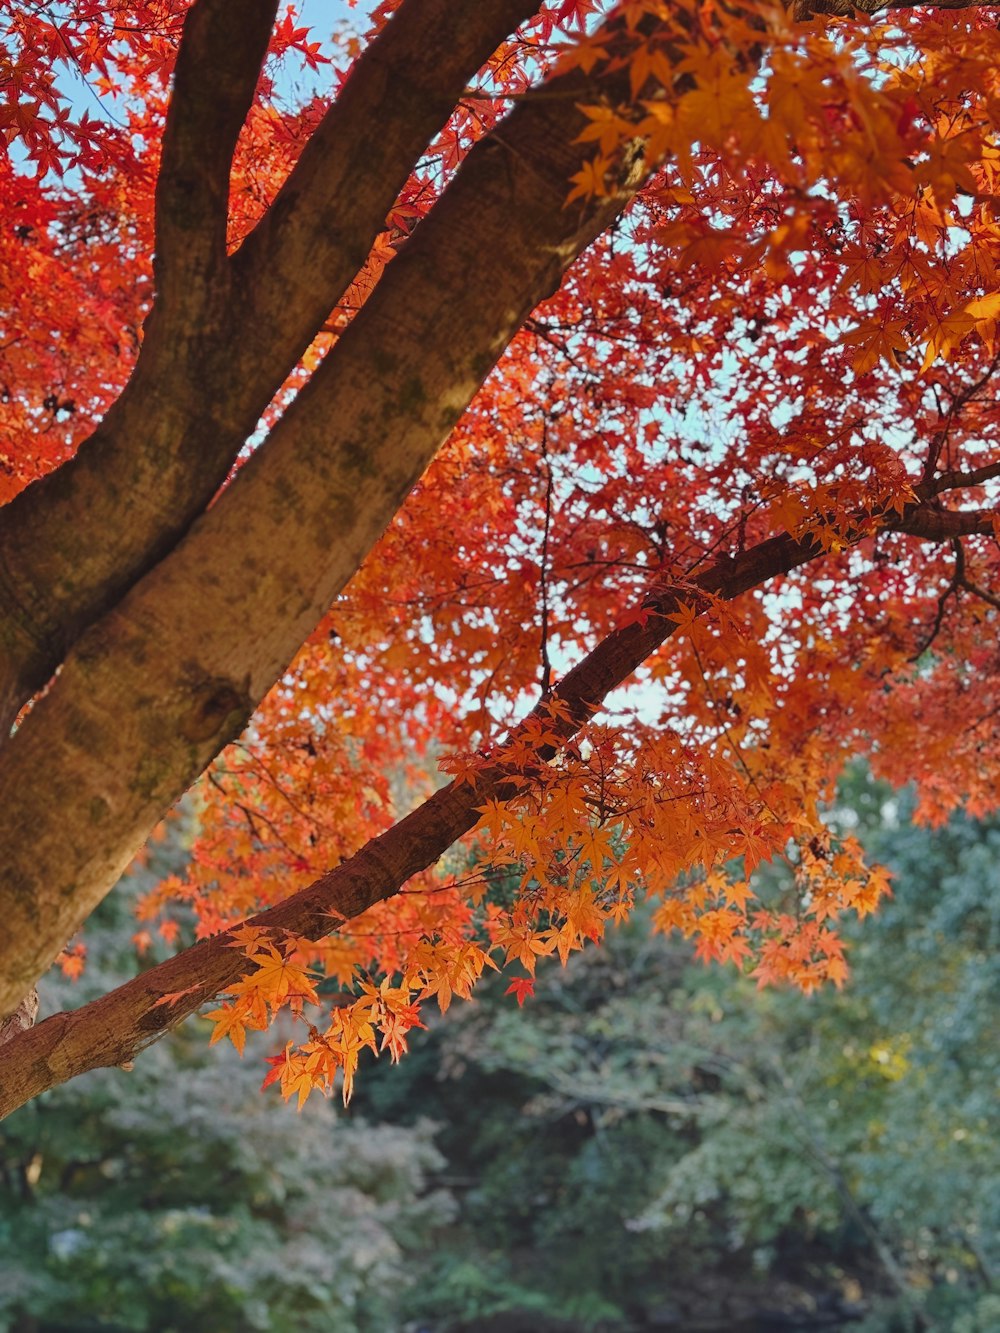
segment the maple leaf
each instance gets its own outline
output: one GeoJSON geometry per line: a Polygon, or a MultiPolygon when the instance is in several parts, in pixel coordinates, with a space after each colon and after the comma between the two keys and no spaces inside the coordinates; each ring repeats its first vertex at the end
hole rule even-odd
{"type": "Polygon", "coordinates": [[[745,914],[748,901],[755,896],[748,880],[741,881],[727,881],[723,890],[727,902],[741,912],[745,914]]]}
{"type": "Polygon", "coordinates": [[[864,375],[874,369],[883,358],[894,366],[898,366],[897,353],[906,350],[909,344],[905,333],[906,321],[898,319],[866,322],[841,337],[840,342],[845,345],[857,347],[853,360],[853,370],[856,375],[864,375]]]}
{"type": "Polygon", "coordinates": [[[504,995],[515,995],[519,1007],[523,1007],[526,999],[534,996],[534,977],[514,978],[506,989],[504,995]]]}
{"type": "Polygon", "coordinates": [[[606,178],[611,165],[611,160],[600,153],[584,163],[579,172],[573,174],[571,178],[573,186],[566,199],[567,204],[578,198],[587,199],[604,196],[607,192],[606,178]]]}
{"type": "MultiPolygon", "coordinates": [[[[186,996],[197,992],[201,988],[196,984],[178,991],[169,992],[162,995],[156,1000],[152,1007],[154,1008],[166,1005],[173,1006],[186,996]]],[[[212,1041],[218,1039],[213,1036],[212,1041]]],[[[217,1014],[222,1011],[213,1011],[217,1014]]],[[[226,1035],[224,1032],[218,1035],[226,1035]]]]}
{"type": "Polygon", "coordinates": [[[261,1085],[261,1091],[281,1080],[283,1071],[288,1061],[292,1045],[289,1041],[282,1052],[275,1056],[265,1057],[265,1062],[271,1066],[261,1085]]]}
{"type": "Polygon", "coordinates": [[[213,1045],[224,1037],[229,1037],[241,1057],[244,1052],[246,1039],[247,1017],[246,1010],[241,1006],[225,1002],[217,1009],[207,1012],[204,1016],[216,1024],[210,1038],[210,1044],[213,1045]]]}
{"type": "Polygon", "coordinates": [[[699,616],[699,611],[695,604],[681,601],[678,605],[677,610],[667,614],[666,618],[675,624],[681,632],[688,632],[696,622],[699,616]]]}
{"type": "Polygon", "coordinates": [[[249,957],[253,957],[258,948],[269,940],[270,932],[265,928],[248,923],[244,923],[239,926],[228,931],[229,938],[226,942],[227,947],[238,948],[245,952],[249,957]]]}
{"type": "Polygon", "coordinates": [[[252,956],[257,968],[233,990],[242,991],[251,990],[265,999],[274,1010],[290,999],[300,1000],[304,999],[314,1004],[320,1003],[308,973],[304,968],[293,963],[271,944],[258,946],[252,956]]]}

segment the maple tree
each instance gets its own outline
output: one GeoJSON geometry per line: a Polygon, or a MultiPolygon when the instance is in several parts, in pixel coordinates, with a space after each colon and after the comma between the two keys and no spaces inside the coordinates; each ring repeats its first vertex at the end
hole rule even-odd
{"type": "Polygon", "coordinates": [[[266,1077],[290,1096],[352,1083],[362,1049],[401,1051],[426,1002],[468,995],[484,969],[511,966],[511,996],[525,1002],[538,957],[566,957],[653,894],[656,926],[695,937],[699,955],[810,989],[847,973],[836,918],[875,908],[887,879],[821,812],[844,761],[863,746],[884,778],[920,783],[923,818],[994,807],[998,792],[996,399],[1000,33],[990,6],[634,0],[406,0],[378,5],[364,38],[344,29],[327,48],[271,0],[82,0],[66,11],[15,3],[3,18],[3,299],[0,608],[5,745],[0,1012],[10,1015],[56,956],[73,971],[86,948],[72,936],[180,796],[196,781],[200,826],[189,869],[148,896],[136,945],[191,918],[199,941],[89,1006],[50,1017],[5,1044],[0,1114],[83,1069],[122,1063],[214,997],[215,1036],[242,1043],[284,1010],[301,1023],[266,1077]],[[768,899],[753,872],[775,856],[794,865],[795,894],[768,899]],[[451,780],[400,818],[434,753],[451,780]]]}

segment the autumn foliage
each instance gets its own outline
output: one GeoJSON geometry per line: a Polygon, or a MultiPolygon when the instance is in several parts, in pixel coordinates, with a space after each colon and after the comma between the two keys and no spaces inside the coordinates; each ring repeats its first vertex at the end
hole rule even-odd
{"type": "MultiPolygon", "coordinates": [[[[1000,797],[997,375],[1000,368],[1000,30],[991,6],[734,4],[705,0],[455,4],[451,21],[488,48],[437,76],[447,6],[387,2],[330,35],[253,4],[262,49],[206,85],[197,23],[240,24],[239,4],[150,2],[9,7],[2,21],[2,320],[0,494],[19,542],[66,503],[58,478],[80,448],[112,497],[85,540],[110,555],[93,585],[57,599],[75,555],[49,542],[36,570],[8,562],[2,614],[22,626],[34,588],[55,588],[12,690],[11,782],[44,782],[63,756],[33,740],[73,691],[115,699],[116,662],[137,670],[133,712],[154,719],[128,743],[136,808],[112,793],[97,758],[65,788],[96,821],[119,821],[131,853],[194,777],[198,829],[186,875],[165,880],[141,907],[136,953],[193,928],[198,944],[139,977],[92,1020],[124,1035],[94,1044],[85,1009],[18,1037],[9,1059],[35,1068],[20,1098],[95,1063],[117,1063],[207,1001],[216,1041],[279,1025],[284,1044],[265,1077],[288,1097],[351,1087],[364,1049],[399,1057],[428,1005],[469,997],[485,969],[507,971],[511,1003],[528,1004],[539,959],[566,959],[653,896],[655,928],[693,938],[699,957],[809,990],[847,977],[837,920],[876,909],[888,878],[823,819],[843,764],[862,751],[882,778],[918,784],[920,818],[938,824],[959,804],[984,813],[1000,797]],[[284,254],[323,166],[325,117],[369,89],[386,116],[352,127],[392,203],[384,208],[360,164],[315,231],[342,229],[347,277],[327,306],[273,351],[266,281],[285,265],[307,296],[314,275],[284,254]],[[196,398],[158,463],[131,485],[99,453],[133,395],[159,421],[179,412],[158,349],[174,319],[196,398]],[[225,596],[234,666],[194,673],[182,719],[152,659],[195,660],[242,523],[252,538],[225,596]],[[282,561],[306,571],[341,542],[346,586],[336,597],[289,588],[282,561]],[[426,134],[384,166],[415,112],[391,101],[409,76],[433,106],[426,134]],[[396,423],[429,418],[426,470],[395,471],[396,423]],[[509,300],[486,266],[521,224],[541,256],[504,258],[509,300]],[[795,893],[769,896],[753,872],[778,857],[793,867],[795,893]],[[223,440],[213,475],[182,442],[195,423],[223,440]],[[172,510],[127,552],[131,503],[172,510]],[[332,465],[315,442],[353,412],[359,423],[332,465]],[[210,147],[216,97],[231,121],[231,164],[210,147]],[[116,616],[147,598],[141,632],[118,647],[116,616]],[[165,777],[157,766],[166,733],[192,748],[165,777]],[[372,542],[354,527],[353,488],[372,509],[372,542]],[[215,228],[222,251],[199,267],[198,246],[215,228]],[[290,437],[271,492],[253,491],[290,437]],[[293,434],[330,392],[317,434],[293,434]],[[458,211],[466,181],[475,181],[480,213],[458,211]],[[264,364],[276,381],[255,406],[264,364]]],[[[91,899],[114,883],[113,857],[81,850],[79,865],[101,864],[91,899]]],[[[87,911],[54,926],[48,960],[87,911]]],[[[27,814],[8,831],[31,844],[27,814]]],[[[27,890],[12,874],[6,903],[27,890]]]]}

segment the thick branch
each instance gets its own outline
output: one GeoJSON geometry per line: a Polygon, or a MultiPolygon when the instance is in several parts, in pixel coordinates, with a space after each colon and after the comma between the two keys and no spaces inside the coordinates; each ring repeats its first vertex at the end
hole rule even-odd
{"type": "Polygon", "coordinates": [[[613,195],[566,208],[567,184],[588,149],[575,141],[585,120],[576,105],[583,78],[577,71],[553,83],[564,96],[520,106],[467,157],[462,169],[315,375],[229,489],[174,550],[76,644],[51,688],[11,740],[0,776],[0,802],[5,810],[1,862],[0,1013],[15,1004],[116,880],[154,824],[246,720],[363,559],[532,308],[554,290],[572,259],[620,213],[646,171],[638,152],[627,160],[613,195]]]}
{"type": "Polygon", "coordinates": [[[924,0],[794,0],[792,8],[796,18],[806,20],[815,17],[853,17],[860,12],[875,17],[886,11],[920,8],[955,10],[995,6],[995,0],[934,0],[933,4],[924,0]]]}
{"type": "Polygon", "coordinates": [[[156,298],[137,365],[129,384],[75,458],[49,477],[29,487],[0,513],[0,745],[21,705],[51,676],[75,635],[159,558],[221,483],[244,436],[251,429],[268,399],[255,401],[252,412],[231,416],[227,377],[207,388],[206,375],[213,365],[212,350],[222,338],[229,289],[225,241],[232,152],[251,103],[277,9],[277,0],[196,0],[185,20],[163,141],[162,163],[156,189],[156,298]]]}
{"type": "MultiPolygon", "coordinates": [[[[58,1014],[9,1042],[5,1052],[5,1075],[0,1093],[0,1119],[42,1091],[89,1069],[122,1065],[231,984],[247,969],[246,960],[225,933],[196,945],[75,1012],[58,1014]],[[158,1004],[164,996],[181,993],[174,1003],[158,1004]]],[[[491,799],[505,800],[514,794],[500,756],[497,763],[470,783],[458,780],[441,789],[408,816],[302,892],[251,919],[253,924],[317,940],[333,932],[336,919],[351,920],[377,903],[394,895],[410,877],[433,864],[454,842],[476,825],[481,807],[491,799]]],[[[682,603],[708,605],[704,594],[730,600],[822,555],[820,547],[812,539],[796,540],[786,534],[766,541],[734,557],[723,557],[683,585],[668,583],[652,588],[632,623],[612,633],[560,682],[551,695],[566,706],[559,728],[567,741],[600,707],[608,693],[626,682],[638,666],[677,631],[677,623],[669,618],[682,603]]],[[[538,706],[548,711],[549,699],[538,706]]]]}
{"type": "Polygon", "coordinates": [[[928,496],[938,494],[949,490],[974,488],[1000,477],[1000,460],[966,471],[957,469],[941,472],[924,485],[918,488],[918,493],[928,496]]]}
{"type": "Polygon", "coordinates": [[[992,532],[996,516],[996,510],[952,510],[923,505],[905,511],[898,518],[887,515],[882,525],[889,530],[897,531],[920,537],[929,541],[940,542],[961,537],[992,532]]]}
{"type": "Polygon", "coordinates": [[[195,0],[185,20],[162,145],[162,160],[156,188],[156,251],[154,269],[158,300],[196,317],[219,269],[225,265],[230,169],[237,138],[249,110],[277,12],[278,0],[195,0]]]}
{"type": "Polygon", "coordinates": [[[0,513],[0,739],[21,705],[51,677],[70,644],[173,546],[222,483],[239,450],[364,260],[395,198],[429,140],[442,128],[463,88],[508,32],[537,7],[536,0],[407,0],[357,64],[261,226],[233,260],[219,264],[219,211],[228,193],[229,158],[256,76],[251,39],[260,44],[268,5],[203,0],[192,9],[184,33],[164,147],[164,173],[157,196],[159,298],[147,323],[138,365],[121,397],[72,461],[26,491],[0,513]],[[228,73],[219,96],[205,62],[218,56],[228,73]]]}
{"type": "MultiPolygon", "coordinates": [[[[89,1069],[123,1064],[237,979],[248,965],[225,933],[198,944],[73,1013],[60,1013],[10,1041],[4,1049],[4,1076],[0,1090],[0,1119],[47,1088],[89,1069]],[[157,1004],[164,995],[187,991],[173,1004],[157,1004]]],[[[505,772],[499,765],[471,783],[456,781],[441,789],[415,811],[307,889],[252,919],[255,924],[317,940],[332,932],[331,914],[349,920],[396,892],[413,875],[429,866],[478,821],[478,807],[505,794],[505,772]]],[[[567,739],[596,711],[607,692],[624,682],[639,664],[678,629],[666,616],[701,590],[730,598],[817,555],[815,544],[785,537],[766,542],[734,559],[722,559],[682,590],[670,585],[653,591],[642,605],[643,616],[607,637],[552,693],[569,707],[564,731],[567,739]]]]}

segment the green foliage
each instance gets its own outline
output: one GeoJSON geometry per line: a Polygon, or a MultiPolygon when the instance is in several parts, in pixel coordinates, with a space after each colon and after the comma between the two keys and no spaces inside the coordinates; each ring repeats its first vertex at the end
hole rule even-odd
{"type": "MultiPolygon", "coordinates": [[[[621,1331],[652,1322],[730,1330],[794,1316],[869,1333],[916,1333],[922,1319],[943,1333],[992,1333],[1000,1324],[995,1274],[1000,1270],[1000,1141],[996,1114],[1000,1061],[994,1037],[1000,1003],[1000,823],[958,819],[934,833],[911,826],[909,805],[857,770],[836,813],[895,874],[895,896],[878,915],[852,928],[852,978],[842,994],[760,991],[730,968],[695,966],[685,944],[650,936],[641,920],[613,932],[606,945],[540,971],[537,996],[520,1009],[498,981],[470,1005],[455,1004],[398,1066],[367,1069],[349,1117],[314,1099],[301,1114],[257,1091],[262,1067],[221,1045],[209,1052],[199,1023],[142,1055],[134,1072],[102,1071],[47,1094],[0,1126],[0,1328],[23,1333],[83,1333],[87,1330],[331,1330],[336,1333],[507,1328],[621,1331]]],[[[80,983],[51,983],[46,1011],[106,989],[135,966],[128,893],[108,901],[88,936],[88,967],[80,983]]],[[[139,874],[149,882],[165,867],[157,863],[139,874]]]]}
{"type": "Polygon", "coordinates": [[[691,966],[687,949],[674,941],[649,939],[641,923],[615,932],[603,947],[541,972],[536,998],[521,1010],[494,985],[474,1006],[455,1006],[399,1071],[376,1071],[361,1081],[361,1101],[375,1113],[406,1123],[416,1106],[447,1124],[448,1179],[463,1182],[460,1217],[450,1244],[412,1299],[423,1317],[465,1319],[500,1309],[537,1310],[584,1327],[622,1328],[667,1304],[687,1318],[716,1316],[724,1328],[777,1300],[787,1309],[841,1311],[846,1320],[867,1305],[871,1330],[911,1329],[922,1311],[946,1329],[989,1316],[987,1286],[1000,1267],[1000,1145],[996,1112],[1000,1062],[994,1038],[1000,1003],[1000,824],[959,819],[936,833],[911,826],[909,802],[874,784],[860,768],[845,787],[840,817],[895,874],[896,895],[879,915],[850,929],[853,975],[843,993],[761,992],[731,969],[691,966]]]}
{"type": "MultiPolygon", "coordinates": [[[[101,1070],[46,1094],[0,1125],[0,1329],[46,1333],[82,1333],[90,1329],[198,1333],[261,1329],[281,1333],[315,1329],[372,1333],[398,1326],[397,1301],[411,1273],[409,1249],[417,1238],[426,1243],[453,1211],[446,1193],[427,1189],[428,1176],[443,1165],[426,1122],[404,1129],[342,1120],[331,1103],[316,1102],[303,1114],[259,1092],[260,1060],[240,1060],[228,1046],[207,1049],[205,1025],[194,1024],[145,1052],[132,1072],[101,1070]]],[[[123,977],[132,950],[130,896],[120,889],[88,932],[89,966],[78,986],[54,982],[43,999],[46,1011],[103,990],[123,977]]]]}

